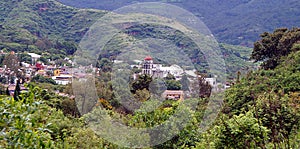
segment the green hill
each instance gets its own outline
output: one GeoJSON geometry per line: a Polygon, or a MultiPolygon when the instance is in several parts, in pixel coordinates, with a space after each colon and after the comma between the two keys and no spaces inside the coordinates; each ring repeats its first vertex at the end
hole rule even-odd
{"type": "MultiPolygon", "coordinates": [[[[76,50],[79,42],[84,35],[89,29],[89,28],[95,21],[106,13],[106,11],[95,10],[91,9],[80,9],[66,6],[54,0],[36,0],[32,1],[28,0],[0,1],[1,10],[0,8],[0,49],[5,49],[17,51],[29,51],[39,53],[50,53],[47,58],[56,59],[62,58],[66,55],[72,55],[76,50]]],[[[227,68],[230,77],[233,77],[237,71],[246,70],[253,67],[252,63],[248,62],[249,53],[242,51],[251,51],[250,49],[242,47],[231,46],[226,44],[221,46],[223,56],[224,56],[227,64],[227,68]]],[[[200,55],[194,54],[198,51],[189,51],[193,60],[194,59],[195,63],[203,65],[197,69],[202,71],[205,67],[205,61],[200,55]]],[[[179,40],[172,41],[178,45],[179,40]]],[[[119,47],[113,44],[114,49],[119,47]]],[[[180,38],[173,38],[175,39],[181,39],[180,38]]]]}
{"type": "Polygon", "coordinates": [[[31,49],[41,50],[43,46],[48,49],[51,48],[56,48],[53,45],[55,41],[62,41],[79,42],[87,30],[90,25],[93,24],[96,19],[102,16],[106,12],[102,11],[88,9],[82,10],[66,6],[59,3],[53,0],[37,0],[33,1],[27,0],[22,1],[5,1],[0,3],[1,8],[4,8],[0,11],[1,17],[1,26],[0,30],[1,48],[6,48],[11,50],[20,51],[31,49]]]}
{"type": "MultiPolygon", "coordinates": [[[[273,31],[275,29],[281,27],[295,27],[299,25],[300,21],[299,17],[300,13],[300,2],[296,0],[228,0],[224,1],[218,0],[152,0],[150,1],[165,2],[177,5],[195,14],[209,27],[220,42],[237,45],[252,46],[253,42],[257,40],[260,33],[273,31]]],[[[123,6],[132,4],[138,2],[148,2],[151,0],[101,0],[101,2],[97,0],[58,0],[66,4],[72,6],[83,8],[94,8],[104,10],[113,10],[123,6]]]]}

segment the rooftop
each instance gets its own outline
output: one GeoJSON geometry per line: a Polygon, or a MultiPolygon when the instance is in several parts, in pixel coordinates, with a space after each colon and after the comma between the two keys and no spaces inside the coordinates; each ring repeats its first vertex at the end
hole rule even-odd
{"type": "Polygon", "coordinates": [[[144,60],[148,60],[146,61],[150,60],[153,60],[151,56],[147,56],[147,58],[146,56],[144,60]]]}

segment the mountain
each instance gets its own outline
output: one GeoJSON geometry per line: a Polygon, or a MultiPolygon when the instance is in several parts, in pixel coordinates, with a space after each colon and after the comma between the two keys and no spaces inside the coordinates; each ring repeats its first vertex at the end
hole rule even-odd
{"type": "Polygon", "coordinates": [[[17,50],[22,49],[17,47],[9,47],[12,43],[24,45],[36,45],[38,39],[49,39],[53,41],[57,40],[61,40],[79,42],[87,30],[90,25],[94,23],[96,19],[100,17],[105,13],[104,11],[87,9],[78,9],[66,6],[53,0],[37,0],[33,1],[27,0],[8,0],[0,2],[0,7],[2,8],[0,11],[0,21],[1,19],[0,28],[0,36],[2,48],[11,48],[17,50]]]}
{"type": "MultiPolygon", "coordinates": [[[[0,1],[1,10],[0,8],[0,49],[14,50],[16,52],[28,51],[43,54],[48,53],[46,59],[54,59],[54,60],[65,57],[67,55],[71,56],[76,50],[79,42],[84,35],[89,29],[89,28],[95,21],[106,13],[107,11],[91,9],[80,9],[64,5],[54,0],[37,0],[33,1],[27,0],[12,0],[0,1]]],[[[221,46],[223,55],[227,64],[227,69],[231,77],[235,76],[236,72],[242,69],[247,70],[254,67],[252,63],[248,61],[249,54],[251,52],[251,49],[224,44],[224,46],[221,46]],[[247,54],[243,53],[242,51],[246,52],[247,54]]],[[[196,62],[202,66],[197,69],[203,70],[205,66],[201,57],[194,54],[198,51],[191,51],[191,49],[187,49],[196,62]]],[[[175,44],[181,40],[173,41],[175,44]]],[[[118,48],[116,44],[111,46],[118,48]]]]}
{"type": "Polygon", "coordinates": [[[269,32],[281,27],[288,27],[290,28],[299,26],[300,20],[299,18],[300,14],[300,1],[296,0],[228,0],[224,1],[220,0],[134,0],[136,1],[128,0],[101,0],[101,2],[97,0],[58,0],[61,2],[68,5],[81,8],[92,8],[104,10],[113,10],[123,6],[132,4],[138,2],[150,2],[148,1],[165,2],[179,6],[193,13],[201,19],[211,30],[220,42],[224,42],[230,44],[248,46],[253,47],[253,42],[258,39],[260,34],[264,32],[269,32]]]}

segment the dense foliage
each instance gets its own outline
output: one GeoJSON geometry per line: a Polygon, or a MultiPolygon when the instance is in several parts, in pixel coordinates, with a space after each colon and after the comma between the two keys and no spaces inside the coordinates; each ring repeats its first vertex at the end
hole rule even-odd
{"type": "MultiPolygon", "coordinates": [[[[223,111],[210,129],[204,132],[198,131],[198,127],[202,120],[204,110],[208,100],[201,100],[197,111],[191,114],[193,118],[183,130],[171,140],[152,148],[164,148],[168,147],[175,148],[269,148],[299,148],[298,142],[300,138],[299,132],[300,112],[299,100],[300,90],[299,77],[300,51],[291,53],[288,57],[283,57],[283,61],[278,67],[273,70],[260,70],[256,72],[249,72],[247,76],[242,79],[226,92],[226,96],[223,111]]],[[[24,93],[20,95],[20,100],[16,101],[14,98],[4,97],[0,98],[1,121],[0,126],[2,132],[1,136],[0,147],[5,148],[19,147],[45,148],[117,148],[119,147],[104,140],[97,133],[90,129],[87,120],[95,119],[95,115],[99,109],[95,108],[88,114],[78,118],[79,115],[75,101],[57,96],[56,94],[30,85],[30,89],[28,93],[24,93]]],[[[122,114],[116,111],[121,110],[113,107],[106,101],[112,95],[107,91],[99,90],[101,98],[95,106],[103,105],[108,110],[112,117],[117,119],[130,126],[137,127],[147,127],[154,126],[163,122],[169,118],[177,110],[180,102],[176,101],[166,101],[156,110],[149,112],[141,111],[134,114],[122,114]]],[[[100,81],[95,84],[103,89],[108,88],[100,81]]],[[[146,97],[141,93],[136,93],[142,99],[146,97]]],[[[147,105],[156,104],[149,101],[147,105]]]]}
{"type": "Polygon", "coordinates": [[[251,57],[253,59],[257,62],[258,61],[263,61],[262,67],[265,69],[273,69],[278,65],[280,64],[281,58],[282,56],[286,56],[292,52],[298,51],[299,49],[300,33],[300,28],[294,28],[290,30],[286,28],[280,28],[282,29],[277,29],[272,33],[270,33],[266,32],[260,35],[262,39],[256,42],[255,42],[253,51],[251,57]]]}
{"type": "Polygon", "coordinates": [[[65,6],[54,0],[41,0],[35,1],[23,0],[21,1],[1,1],[0,4],[1,9],[0,12],[1,18],[0,29],[0,49],[4,48],[18,52],[27,51],[39,53],[49,53],[57,55],[72,55],[77,50],[77,46],[75,43],[80,41],[90,25],[99,17],[103,15],[104,11],[86,10],[81,10],[65,6]]]}

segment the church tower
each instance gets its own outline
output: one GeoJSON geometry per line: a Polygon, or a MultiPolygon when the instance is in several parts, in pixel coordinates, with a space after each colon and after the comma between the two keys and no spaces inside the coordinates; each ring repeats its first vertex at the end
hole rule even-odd
{"type": "Polygon", "coordinates": [[[152,57],[148,56],[144,59],[142,70],[142,74],[146,74],[152,76],[153,74],[153,70],[152,72],[153,68],[153,61],[152,57]]]}

